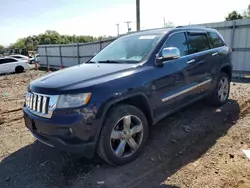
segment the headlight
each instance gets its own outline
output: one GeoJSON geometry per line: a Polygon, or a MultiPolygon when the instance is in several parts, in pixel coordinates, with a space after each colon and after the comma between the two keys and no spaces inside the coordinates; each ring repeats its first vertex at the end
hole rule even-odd
{"type": "Polygon", "coordinates": [[[91,93],[83,93],[81,94],[74,94],[64,95],[60,95],[58,100],[57,105],[56,107],[59,108],[65,108],[78,107],[84,105],[85,105],[89,102],[91,95],[91,93]]]}

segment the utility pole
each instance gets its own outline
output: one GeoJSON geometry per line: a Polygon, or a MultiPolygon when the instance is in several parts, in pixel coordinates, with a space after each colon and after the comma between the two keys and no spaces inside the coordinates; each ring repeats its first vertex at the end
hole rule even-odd
{"type": "Polygon", "coordinates": [[[121,24],[116,24],[117,28],[117,36],[119,36],[119,25],[121,24]]]}
{"type": "Polygon", "coordinates": [[[132,31],[131,30],[130,25],[128,25],[132,22],[130,21],[125,21],[124,23],[128,24],[127,25],[128,32],[132,31]]]}
{"type": "Polygon", "coordinates": [[[166,24],[165,17],[163,17],[164,19],[164,27],[166,27],[166,24]]]}
{"type": "Polygon", "coordinates": [[[140,0],[136,0],[136,21],[137,27],[136,25],[137,31],[140,31],[140,0]]]}

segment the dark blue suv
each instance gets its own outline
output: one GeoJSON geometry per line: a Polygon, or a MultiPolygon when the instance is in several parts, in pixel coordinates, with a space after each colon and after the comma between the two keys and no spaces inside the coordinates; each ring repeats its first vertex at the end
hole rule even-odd
{"type": "Polygon", "coordinates": [[[113,42],[84,64],[54,72],[32,82],[29,86],[26,95],[26,101],[23,109],[26,125],[35,137],[44,144],[67,151],[81,153],[86,157],[92,157],[97,152],[99,156],[109,163],[116,165],[124,164],[133,160],[141,153],[146,143],[150,127],[167,116],[194,102],[203,98],[209,98],[209,102],[214,105],[222,105],[227,101],[230,89],[230,84],[232,72],[232,66],[230,60],[230,51],[219,33],[213,29],[193,27],[179,27],[171,29],[161,29],[139,32],[121,37],[113,42]]]}

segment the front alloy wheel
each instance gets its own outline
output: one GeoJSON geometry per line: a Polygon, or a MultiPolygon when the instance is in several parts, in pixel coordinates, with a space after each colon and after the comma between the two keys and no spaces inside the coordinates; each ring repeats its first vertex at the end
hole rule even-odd
{"type": "Polygon", "coordinates": [[[109,111],[102,129],[98,144],[98,149],[97,149],[99,156],[107,162],[113,165],[121,165],[130,162],[136,158],[142,151],[148,136],[148,123],[146,118],[143,112],[135,106],[123,104],[124,105],[119,105],[114,107],[109,111]]]}
{"type": "Polygon", "coordinates": [[[120,119],[114,127],[112,131],[110,141],[111,147],[115,155],[119,157],[128,157],[132,155],[140,146],[143,138],[143,128],[141,120],[137,117],[132,115],[127,115],[120,119]]]}

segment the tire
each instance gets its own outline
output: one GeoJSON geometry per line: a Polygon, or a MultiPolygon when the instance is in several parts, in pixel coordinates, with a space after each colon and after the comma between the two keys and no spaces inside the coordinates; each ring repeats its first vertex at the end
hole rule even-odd
{"type": "Polygon", "coordinates": [[[212,92],[211,96],[209,98],[208,102],[214,106],[220,106],[226,103],[228,99],[230,91],[230,80],[228,74],[221,72],[219,76],[215,87],[213,91],[212,92]],[[222,87],[221,89],[223,81],[227,83],[225,87],[224,85],[224,90],[222,87]],[[222,92],[223,94],[223,95],[221,94],[222,92]]]}
{"type": "Polygon", "coordinates": [[[147,120],[145,116],[141,110],[131,105],[120,105],[112,108],[108,114],[99,138],[98,146],[97,151],[99,156],[108,163],[112,165],[122,165],[132,161],[140,155],[145,145],[148,135],[148,124],[147,120]],[[134,134],[133,132],[138,132],[134,134]],[[133,146],[134,150],[131,146],[133,146]]]}
{"type": "Polygon", "coordinates": [[[15,68],[15,72],[17,73],[21,73],[25,70],[24,69],[22,66],[18,66],[15,68]]]}

